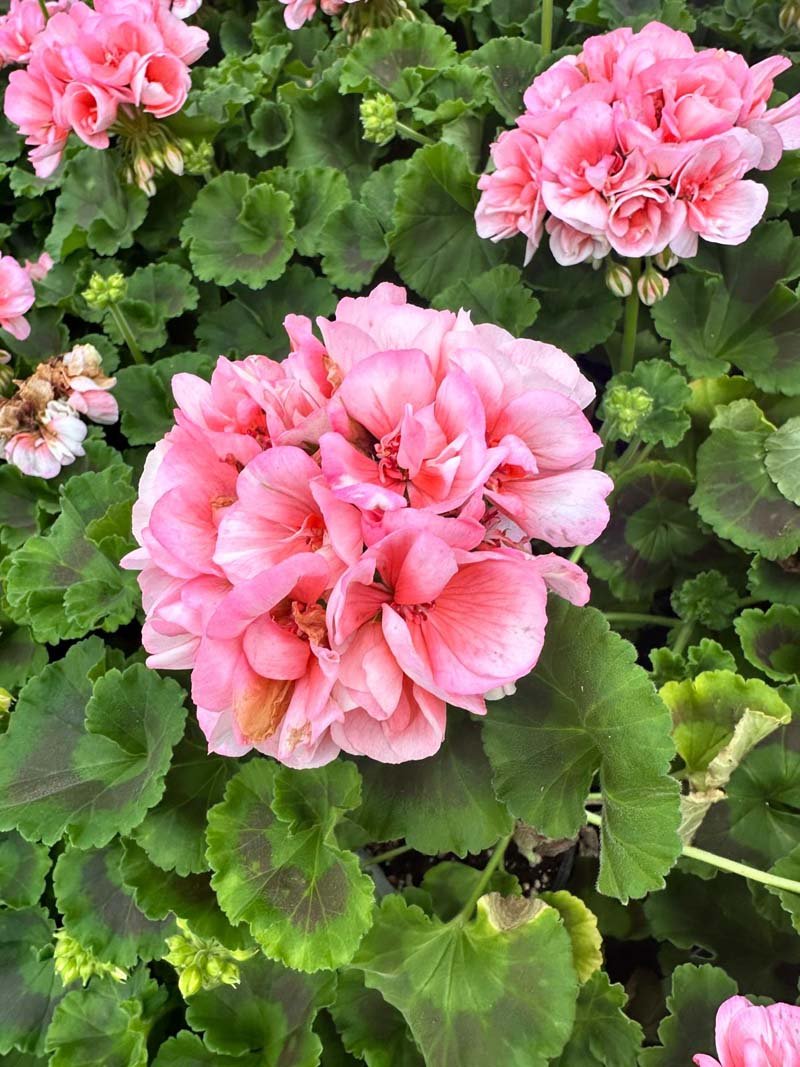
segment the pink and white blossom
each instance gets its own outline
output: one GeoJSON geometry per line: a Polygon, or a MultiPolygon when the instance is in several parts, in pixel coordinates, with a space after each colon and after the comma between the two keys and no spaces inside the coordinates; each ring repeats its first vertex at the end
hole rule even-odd
{"type": "Polygon", "coordinates": [[[725,1001],[719,1008],[716,1019],[716,1048],[718,1059],[706,1054],[695,1055],[693,1062],[699,1067],[797,1067],[800,1063],[800,1007],[783,1003],[772,1004],[765,1007],[754,1005],[746,997],[734,996],[725,1001]]]}

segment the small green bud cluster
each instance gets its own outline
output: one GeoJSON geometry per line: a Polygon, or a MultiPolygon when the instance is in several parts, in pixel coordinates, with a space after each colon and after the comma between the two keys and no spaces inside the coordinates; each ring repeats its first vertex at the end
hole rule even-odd
{"type": "Polygon", "coordinates": [[[395,136],[397,120],[397,107],[391,96],[385,93],[378,93],[374,96],[363,99],[360,106],[360,114],[363,130],[364,139],[380,145],[388,143],[395,136]]]}
{"type": "Polygon", "coordinates": [[[215,163],[214,149],[212,143],[205,140],[195,143],[189,140],[180,140],[179,146],[183,156],[184,171],[189,174],[196,175],[205,175],[211,172],[215,163]]]}
{"type": "Polygon", "coordinates": [[[107,976],[118,982],[125,982],[128,976],[125,970],[97,959],[95,956],[62,928],[56,931],[56,941],[54,953],[55,970],[66,987],[79,979],[85,986],[93,976],[107,976]]]}
{"type": "Polygon", "coordinates": [[[613,423],[614,430],[622,439],[630,440],[644,420],[653,409],[654,403],[652,396],[642,387],[630,387],[620,384],[612,384],[606,392],[603,403],[606,421],[613,423]]]}
{"type": "Polygon", "coordinates": [[[106,277],[96,272],[91,275],[88,287],[82,293],[83,298],[90,307],[102,310],[120,301],[125,297],[127,290],[127,281],[121,273],[115,273],[106,277]]]}
{"type": "Polygon", "coordinates": [[[5,715],[9,712],[13,699],[13,698],[10,692],[4,688],[0,687],[0,715],[5,715]]]}
{"type": "Polygon", "coordinates": [[[182,933],[166,939],[170,950],[164,959],[173,966],[178,973],[178,983],[181,994],[187,998],[202,990],[212,989],[224,984],[235,986],[239,984],[240,976],[238,964],[254,955],[256,950],[230,950],[214,939],[200,937],[191,931],[185,921],[177,920],[182,933]]]}

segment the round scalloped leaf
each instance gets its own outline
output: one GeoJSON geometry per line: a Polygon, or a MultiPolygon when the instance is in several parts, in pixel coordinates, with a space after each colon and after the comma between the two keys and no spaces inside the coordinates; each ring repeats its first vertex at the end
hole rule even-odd
{"type": "Polygon", "coordinates": [[[319,1040],[311,1028],[318,1009],[332,1002],[335,986],[333,975],[322,973],[311,975],[289,970],[259,955],[238,964],[240,983],[235,987],[224,985],[209,991],[202,990],[192,996],[187,1005],[186,1020],[193,1029],[205,1032],[204,1038],[207,1048],[214,1052],[237,1056],[259,1050],[261,1067],[316,1067],[321,1050],[319,1040]]]}
{"type": "Polygon", "coordinates": [[[672,584],[676,570],[683,570],[702,550],[708,542],[688,504],[693,487],[692,476],[686,468],[678,464],[653,461],[641,464],[617,480],[611,519],[605,530],[593,544],[587,547],[584,558],[594,574],[607,581],[614,595],[620,599],[638,600],[672,584]]]}
{"type": "Polygon", "coordinates": [[[322,269],[333,284],[345,290],[356,291],[370,283],[376,271],[388,256],[388,245],[384,231],[373,211],[362,203],[352,201],[343,205],[329,215],[319,236],[317,252],[322,252],[322,269]]]}
{"type": "Polygon", "coordinates": [[[659,887],[680,852],[678,786],[668,773],[674,749],[669,711],[657,695],[647,673],[636,664],[636,649],[611,630],[602,614],[591,608],[577,608],[562,600],[550,600],[546,643],[534,672],[518,684],[516,694],[492,705],[484,725],[484,743],[493,767],[497,792],[516,816],[551,838],[573,837],[584,823],[584,803],[597,773],[604,799],[599,882],[600,891],[627,901],[659,887]]]}
{"type": "Polygon", "coordinates": [[[653,407],[637,426],[636,433],[646,443],[661,443],[668,447],[674,447],[679,443],[689,428],[690,420],[686,410],[693,394],[684,376],[666,360],[652,359],[638,362],[633,371],[615,375],[610,384],[618,384],[630,388],[642,388],[653,399],[653,407]]]}
{"type": "Polygon", "coordinates": [[[65,996],[56,1008],[46,1037],[46,1047],[51,1056],[49,1061],[50,1067],[75,1067],[79,1064],[100,1064],[104,1067],[146,1067],[148,1061],[147,1046],[147,1025],[141,1017],[141,1004],[136,998],[121,999],[105,986],[94,983],[88,989],[72,991],[65,996]]]}
{"type": "Polygon", "coordinates": [[[645,1049],[640,1055],[640,1067],[687,1067],[696,1053],[715,1054],[715,1021],[717,1009],[721,1003],[738,992],[737,984],[722,969],[708,965],[684,964],[673,970],[671,992],[667,999],[668,1014],[659,1025],[658,1036],[662,1047],[645,1049]]]}
{"type": "Polygon", "coordinates": [[[402,1013],[427,1063],[442,1067],[485,1067],[489,1063],[501,1063],[506,1067],[542,1067],[561,1052],[572,1029],[577,991],[570,940],[555,909],[514,898],[526,908],[513,923],[496,923],[492,898],[482,897],[473,922],[442,924],[395,894],[387,896],[353,963],[364,972],[366,982],[402,1013]]]}
{"type": "Polygon", "coordinates": [[[580,898],[565,890],[541,893],[540,898],[558,911],[571,940],[573,953],[573,961],[578,980],[582,984],[589,980],[593,974],[601,968],[603,960],[602,951],[602,938],[598,928],[597,918],[580,898]]]}
{"type": "Polygon", "coordinates": [[[294,249],[294,225],[290,196],[266,183],[254,184],[247,175],[226,172],[213,179],[200,191],[181,229],[181,240],[188,250],[196,276],[203,281],[212,281],[224,287],[238,281],[253,289],[258,289],[281,276],[294,249]]]}
{"type": "Polygon", "coordinates": [[[411,1036],[401,1013],[384,999],[378,991],[367,987],[360,972],[351,968],[342,972],[338,979],[336,999],[330,1010],[345,1049],[365,1062],[368,1067],[424,1067],[424,1061],[411,1036]]]}
{"type": "Polygon", "coordinates": [[[739,637],[743,652],[748,661],[773,680],[787,682],[796,681],[800,672],[800,607],[777,604],[769,608],[766,612],[760,609],[747,609],[735,620],[734,627],[739,637]]]}
{"type": "Polygon", "coordinates": [[[786,558],[800,548],[800,508],[782,495],[770,477],[765,466],[765,443],[773,429],[751,400],[739,400],[720,411],[711,424],[711,433],[697,451],[697,488],[691,502],[702,518],[720,536],[747,550],[760,553],[768,559],[786,558]]]}
{"type": "MultiPolygon", "coordinates": [[[[444,921],[448,921],[456,916],[477,888],[483,873],[480,869],[465,863],[447,860],[437,864],[425,872],[419,889],[428,897],[416,898],[407,897],[410,903],[416,903],[430,915],[435,915],[444,921]]],[[[485,892],[498,892],[505,896],[520,896],[522,892],[518,879],[513,875],[499,868],[492,875],[485,892]]],[[[416,887],[410,887],[407,892],[416,892],[416,887]]]]}
{"type": "Polygon", "coordinates": [[[402,838],[416,850],[428,854],[452,852],[460,856],[481,851],[512,830],[513,820],[505,805],[495,797],[491,779],[491,768],[482,747],[480,726],[458,711],[451,711],[445,741],[437,753],[428,759],[392,766],[368,760],[359,761],[362,778],[362,803],[352,817],[365,831],[367,841],[386,841],[402,838]]]}
{"type": "Polygon", "coordinates": [[[800,560],[792,559],[773,561],[757,556],[750,565],[747,578],[749,591],[758,599],[800,607],[800,560]]]}
{"type": "Polygon", "coordinates": [[[372,920],[373,881],[360,870],[357,856],[338,847],[334,829],[342,811],[358,806],[360,780],[354,764],[344,761],[301,772],[278,767],[263,758],[246,764],[228,784],[224,800],[208,813],[208,858],[214,873],[212,883],[222,909],[234,926],[244,920],[266,955],[300,971],[314,971],[348,964],[372,920]]]}
{"type": "Polygon", "coordinates": [[[161,1044],[152,1067],[262,1067],[262,1060],[258,1054],[239,1056],[225,1056],[213,1051],[195,1034],[185,1030],[161,1044]]]}
{"type": "Polygon", "coordinates": [[[140,822],[145,812],[160,799],[173,748],[183,730],[185,715],[184,692],[173,680],[162,678],[140,664],[106,673],[93,686],[91,679],[104,671],[106,646],[96,636],[71,647],[64,659],[50,664],[23,688],[6,732],[0,739],[0,829],[18,829],[26,839],[52,844],[67,832],[73,844],[82,848],[105,845],[115,834],[127,832],[140,822]]]}
{"type": "Polygon", "coordinates": [[[131,968],[139,958],[148,961],[162,956],[166,950],[165,938],[170,931],[171,923],[155,922],[147,918],[135,903],[133,893],[123,882],[122,870],[123,846],[118,840],[103,849],[85,851],[70,847],[59,857],[54,872],[54,886],[58,908],[63,916],[63,924],[68,933],[100,960],[118,967],[131,968]]]}
{"type": "Polygon", "coordinates": [[[63,992],[60,980],[56,974],[51,951],[54,929],[52,921],[44,909],[33,907],[16,910],[6,908],[0,911],[0,1013],[0,1056],[14,1050],[39,1055],[44,1054],[44,1040],[52,1013],[63,992]]]}
{"type": "Polygon", "coordinates": [[[567,1045],[561,1055],[551,1063],[551,1067],[636,1067],[638,1054],[643,1040],[643,1033],[639,1024],[626,1016],[624,1009],[627,1003],[627,997],[623,986],[611,983],[605,972],[597,970],[581,988],[577,999],[575,1023],[567,1045]]]}
{"type": "Polygon", "coordinates": [[[41,845],[28,842],[14,831],[0,835],[0,903],[13,908],[18,908],[36,905],[45,887],[45,879],[51,865],[48,849],[41,845]]]}
{"type": "Polygon", "coordinates": [[[791,712],[776,691],[758,679],[747,680],[727,670],[716,670],[699,674],[694,680],[667,683],[659,692],[672,714],[674,739],[678,753],[684,761],[690,778],[698,789],[717,788],[725,784],[736,766],[753,747],[781,725],[791,720],[791,712]],[[726,751],[736,736],[738,741],[735,750],[726,751]]]}
{"type": "Polygon", "coordinates": [[[388,28],[374,28],[349,50],[341,69],[340,88],[343,93],[362,93],[387,92],[404,107],[409,107],[416,103],[423,86],[445,68],[454,64],[457,58],[455,44],[443,27],[430,23],[397,19],[388,28]]]}
{"type": "Polygon", "coordinates": [[[766,439],[764,446],[766,454],[765,465],[770,476],[784,497],[800,506],[800,415],[790,419],[775,432],[766,439]]]}
{"type": "Polygon", "coordinates": [[[489,96],[496,110],[509,123],[514,123],[524,109],[523,94],[531,83],[532,76],[541,57],[541,49],[539,45],[520,37],[494,37],[471,54],[467,60],[469,64],[485,70],[490,80],[489,96]]]}
{"type": "Polygon", "coordinates": [[[523,283],[521,273],[516,267],[509,265],[500,265],[476,277],[464,277],[450,285],[439,294],[433,302],[434,306],[441,309],[462,308],[470,312],[473,323],[491,323],[502,327],[516,336],[522,335],[533,323],[538,315],[540,304],[529,288],[523,283]]]}

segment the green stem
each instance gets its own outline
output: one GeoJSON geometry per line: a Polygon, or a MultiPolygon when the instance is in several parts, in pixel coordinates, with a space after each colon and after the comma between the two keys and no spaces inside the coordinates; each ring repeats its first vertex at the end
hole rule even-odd
{"type": "Polygon", "coordinates": [[[740,609],[756,605],[764,602],[766,598],[755,596],[749,596],[739,600],[737,604],[737,610],[740,609]]]}
{"type": "Polygon", "coordinates": [[[611,623],[653,625],[669,627],[676,627],[681,625],[681,621],[678,618],[638,613],[616,612],[605,612],[605,619],[611,623]]]}
{"type": "Polygon", "coordinates": [[[411,850],[412,846],[405,844],[377,854],[365,857],[361,862],[361,867],[369,867],[378,865],[388,861],[411,850]]]}
{"type": "Polygon", "coordinates": [[[38,0],[40,8],[44,17],[46,23],[49,19],[50,16],[46,4],[45,0],[38,0]]]}
{"type": "Polygon", "coordinates": [[[633,284],[632,293],[625,299],[624,314],[623,335],[620,360],[618,372],[628,372],[633,369],[635,358],[635,350],[640,302],[637,289],[637,283],[640,272],[640,263],[638,259],[632,258],[628,262],[633,284]]]}
{"type": "Polygon", "coordinates": [[[435,143],[433,139],[424,134],[397,120],[396,125],[396,131],[405,137],[422,145],[431,145],[435,143]]]}
{"type": "Polygon", "coordinates": [[[471,23],[468,16],[462,15],[460,21],[464,32],[466,44],[469,51],[475,51],[477,44],[471,23]]]}
{"type": "Polygon", "coordinates": [[[569,561],[576,564],[578,564],[583,555],[587,546],[583,545],[581,546],[577,546],[569,556],[569,561]]]}
{"type": "Polygon", "coordinates": [[[124,340],[135,363],[140,364],[147,363],[138,345],[128,322],[124,314],[118,306],[114,304],[109,304],[109,310],[112,318],[124,340]]]}
{"type": "Polygon", "coordinates": [[[542,0],[541,19],[541,50],[543,58],[548,56],[552,52],[553,32],[554,6],[554,0],[542,0]]]}
{"type": "Polygon", "coordinates": [[[677,632],[672,649],[676,654],[682,654],[688,645],[693,635],[695,624],[691,620],[682,623],[681,627],[677,632]]]}
{"type": "Polygon", "coordinates": [[[492,876],[504,857],[505,852],[513,836],[513,832],[501,839],[496,846],[473,892],[464,906],[453,921],[459,924],[464,924],[471,918],[478,900],[483,894],[490,881],[492,876]]]}

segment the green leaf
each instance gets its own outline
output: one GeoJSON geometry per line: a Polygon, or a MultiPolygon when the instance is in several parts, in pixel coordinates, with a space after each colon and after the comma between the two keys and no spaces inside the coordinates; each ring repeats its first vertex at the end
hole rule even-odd
{"type": "Polygon", "coordinates": [[[0,995],[3,1007],[0,1017],[0,1054],[7,1054],[13,1049],[38,1055],[44,1053],[44,1038],[55,1006],[62,994],[61,982],[56,974],[50,949],[54,932],[53,923],[44,909],[33,907],[16,910],[7,908],[0,911],[0,995]]]}
{"type": "Polygon", "coordinates": [[[601,949],[602,938],[598,928],[597,918],[580,898],[565,890],[538,894],[539,898],[558,911],[571,940],[574,966],[580,984],[587,982],[602,966],[603,958],[601,949]]]}
{"type": "Polygon", "coordinates": [[[44,846],[28,842],[15,832],[0,834],[0,903],[13,908],[21,908],[35,905],[41,896],[45,886],[45,879],[51,865],[49,852],[44,846]]]}
{"type": "Polygon", "coordinates": [[[196,276],[203,281],[211,281],[223,286],[238,282],[257,290],[281,276],[294,249],[294,224],[289,196],[267,184],[254,184],[247,175],[227,172],[213,179],[200,191],[181,229],[181,239],[189,254],[196,276]]]}
{"type": "Polygon", "coordinates": [[[665,360],[652,359],[638,362],[633,371],[615,375],[610,384],[643,389],[653,400],[653,408],[637,425],[636,432],[643,442],[650,444],[662,444],[667,448],[676,447],[690,427],[690,419],[686,409],[693,393],[683,375],[665,360]]]}
{"type": "MultiPolygon", "coordinates": [[[[455,861],[443,861],[426,871],[419,889],[430,898],[430,908],[421,903],[421,899],[407,897],[408,903],[419,903],[427,913],[448,922],[459,913],[478,886],[483,874],[479,868],[455,861]]],[[[486,888],[486,892],[498,892],[505,896],[519,896],[523,893],[516,877],[499,868],[492,875],[486,888]]],[[[410,887],[407,892],[417,891],[417,887],[410,887]]]]}
{"type": "Polygon", "coordinates": [[[121,184],[118,174],[119,162],[115,152],[84,148],[67,163],[65,176],[57,201],[51,232],[45,244],[46,249],[55,260],[63,260],[73,251],[87,246],[101,255],[114,255],[118,250],[132,246],[134,232],[144,219],[148,208],[148,197],[135,186],[121,184]]]}
{"type": "Polygon", "coordinates": [[[263,157],[283,147],[290,141],[293,134],[293,126],[291,111],[287,105],[267,98],[259,102],[250,115],[251,128],[247,140],[248,147],[259,156],[263,157]]]}
{"type": "Polygon", "coordinates": [[[159,360],[154,365],[134,365],[123,368],[118,372],[115,394],[121,409],[121,424],[123,432],[131,445],[152,444],[161,439],[174,425],[175,402],[172,395],[171,379],[178,372],[190,372],[208,380],[212,370],[212,360],[203,354],[183,353],[159,360]]]}
{"type": "Polygon", "coordinates": [[[751,593],[760,600],[771,601],[800,607],[800,574],[794,568],[794,564],[791,559],[784,561],[771,561],[757,555],[753,560],[748,571],[748,587],[751,593]]]}
{"type": "Polygon", "coordinates": [[[0,470],[0,542],[9,548],[16,548],[29,537],[40,532],[40,516],[43,509],[50,510],[58,510],[56,495],[51,484],[42,479],[26,476],[16,467],[9,463],[4,463],[0,470]]]}
{"type": "Polygon", "coordinates": [[[186,736],[177,745],[165,781],[164,793],[158,804],[151,808],[132,832],[132,836],[155,865],[167,871],[174,871],[180,876],[207,871],[205,834],[207,811],[222,799],[227,781],[236,768],[234,761],[208,752],[205,739],[193,719],[186,736]]]}
{"type": "Polygon", "coordinates": [[[397,198],[397,183],[407,167],[407,160],[395,160],[385,164],[374,171],[361,186],[360,193],[361,203],[375,215],[384,231],[388,231],[391,227],[391,221],[397,198]]]}
{"type": "Polygon", "coordinates": [[[298,970],[311,971],[337,967],[349,962],[371,920],[372,880],[360,871],[356,856],[339,848],[334,831],[341,812],[358,805],[360,780],[353,763],[340,762],[304,772],[291,771],[261,759],[246,764],[228,784],[224,801],[208,813],[208,860],[215,873],[211,881],[223,910],[233,924],[245,920],[266,955],[298,970]]]}
{"type": "Polygon", "coordinates": [[[476,323],[492,323],[500,326],[516,336],[523,334],[535,321],[539,311],[539,302],[522,281],[520,271],[511,265],[500,265],[475,278],[463,278],[444,289],[433,301],[435,307],[442,309],[456,309],[463,308],[471,312],[472,321],[476,323]]]}
{"type": "MultiPolygon", "coordinates": [[[[585,264],[569,268],[569,285],[565,287],[563,269],[541,250],[526,271],[526,278],[540,299],[541,307],[536,323],[536,339],[553,344],[574,355],[586,352],[609,339],[621,315],[622,302],[611,293],[605,284],[602,273],[585,264]]],[[[520,244],[519,259],[523,255],[520,244]]]]}
{"type": "Polygon", "coordinates": [[[8,628],[4,626],[0,632],[0,684],[4,688],[10,690],[19,688],[31,677],[41,671],[48,661],[47,651],[41,644],[34,642],[27,627],[14,627],[8,628]]]}
{"type": "Polygon", "coordinates": [[[617,479],[611,519],[604,532],[585,552],[586,562],[595,575],[608,581],[612,593],[619,599],[638,600],[672,584],[675,574],[700,555],[708,542],[688,504],[693,486],[691,473],[680,464],[652,461],[640,464],[617,479]]]}
{"type": "Polygon", "coordinates": [[[426,82],[430,81],[443,69],[456,62],[456,45],[443,28],[432,23],[397,19],[390,27],[374,29],[362,38],[347,54],[341,69],[340,88],[343,93],[372,93],[382,90],[388,93],[403,107],[410,107],[416,103],[426,82]]]}
{"type": "Polygon", "coordinates": [[[623,986],[611,983],[605,972],[597,970],[580,989],[577,1002],[575,1024],[566,1047],[560,1056],[552,1061],[552,1067],[637,1067],[637,1054],[644,1039],[640,1024],[624,1015],[627,997],[623,986]]]}
{"type": "Polygon", "coordinates": [[[686,366],[692,376],[719,375],[736,365],[762,390],[793,395],[800,393],[797,353],[800,342],[800,299],[786,283],[800,277],[800,245],[786,222],[770,222],[758,227],[746,244],[734,247],[704,246],[694,265],[705,277],[689,271],[672,280],[667,297],[653,308],[653,320],[660,335],[671,341],[671,358],[686,366]]]}
{"type": "Polygon", "coordinates": [[[365,987],[363,976],[357,970],[348,969],[341,972],[338,981],[336,999],[330,1010],[346,1050],[357,1056],[370,1067],[424,1067],[424,1062],[410,1034],[402,1015],[375,990],[365,987]]]}
{"type": "Polygon", "coordinates": [[[120,999],[105,986],[93,983],[89,989],[69,992],[58,1005],[47,1033],[46,1048],[51,1054],[50,1067],[76,1067],[90,1063],[101,1064],[105,1067],[146,1067],[148,1061],[147,1050],[147,1027],[141,1017],[141,1003],[136,999],[120,999]]]}
{"type": "Polygon", "coordinates": [[[351,195],[346,176],[337,168],[316,166],[301,169],[295,168],[273,168],[267,172],[264,179],[270,186],[287,194],[290,198],[295,226],[294,234],[297,250],[303,256],[317,256],[320,251],[320,238],[327,221],[336,210],[350,203],[351,195]]]}
{"type": "Polygon", "coordinates": [[[684,621],[696,623],[713,630],[720,631],[729,627],[739,602],[739,595],[725,576],[719,570],[702,571],[694,577],[683,581],[672,593],[670,603],[675,613],[684,621]]]}
{"type": "Polygon", "coordinates": [[[577,989],[570,940],[553,908],[513,898],[518,903],[514,925],[503,916],[504,900],[496,895],[480,898],[477,917],[469,924],[445,924],[424,914],[418,907],[408,907],[398,894],[387,896],[354,962],[364,973],[366,983],[402,1013],[427,1063],[442,1067],[483,1067],[493,1061],[512,1067],[542,1067],[562,1050],[572,1026],[577,989]]]}
{"type": "Polygon", "coordinates": [[[782,495],[771,479],[765,467],[765,444],[774,428],[763,417],[753,401],[742,399],[720,409],[711,424],[711,433],[697,451],[697,488],[691,502],[702,518],[720,536],[747,550],[758,552],[769,560],[788,557],[800,547],[800,508],[782,495]]]}
{"type": "Polygon", "coordinates": [[[689,676],[694,678],[702,672],[722,670],[729,671],[736,671],[736,661],[732,653],[725,649],[717,642],[709,638],[702,638],[698,644],[689,647],[687,651],[687,662],[689,670],[689,676]]]}
{"type": "Polygon", "coordinates": [[[165,951],[169,924],[150,921],[137,906],[132,892],[124,883],[121,865],[124,853],[122,844],[117,840],[102,849],[83,850],[71,847],[58,858],[54,872],[54,886],[58,908],[63,916],[63,924],[68,933],[101,961],[129,970],[140,959],[147,961],[161,957],[165,951]]]}
{"type": "Polygon", "coordinates": [[[116,833],[127,833],[160,798],[172,748],[182,733],[185,714],[183,691],[174,681],[160,678],[140,664],[106,673],[92,686],[91,678],[103,671],[105,650],[99,638],[91,638],[72,647],[63,659],[49,665],[23,688],[6,733],[0,739],[0,829],[16,828],[28,839],[53,844],[66,830],[76,847],[104,846],[116,833]]]}
{"type": "Polygon", "coordinates": [[[289,352],[289,341],[282,323],[287,314],[304,314],[310,317],[331,314],[336,303],[330,284],[325,278],[316,275],[306,266],[292,263],[281,278],[271,284],[268,289],[255,293],[241,287],[234,287],[235,299],[201,315],[196,334],[203,343],[204,350],[215,357],[219,353],[243,357],[252,353],[261,353],[276,359],[283,359],[289,352]]]}
{"type": "Polygon", "coordinates": [[[693,787],[702,791],[725,786],[735,768],[753,747],[781,725],[791,720],[791,712],[776,691],[757,679],[746,680],[730,671],[716,670],[699,674],[693,681],[668,682],[659,693],[672,714],[674,739],[678,753],[683,760],[693,787]],[[730,747],[735,737],[738,744],[730,747]]]}
{"type": "Polygon", "coordinates": [[[734,627],[740,639],[743,653],[749,662],[762,671],[770,678],[779,681],[795,681],[800,670],[800,608],[777,604],[770,607],[766,612],[760,609],[747,609],[734,621],[734,627]]]}
{"type": "Polygon", "coordinates": [[[352,817],[366,832],[367,840],[388,841],[401,838],[418,851],[431,855],[441,852],[453,852],[459,856],[482,851],[511,830],[513,821],[504,804],[497,800],[492,789],[490,766],[482,748],[480,726],[461,713],[451,712],[445,742],[433,757],[394,766],[363,760],[359,762],[362,779],[362,804],[352,817]]]}
{"type": "MultiPolygon", "coordinates": [[[[167,342],[167,322],[196,307],[199,298],[190,273],[176,264],[161,261],[138,269],[127,279],[127,294],[118,306],[134,333],[138,345],[143,352],[154,352],[167,342]]],[[[109,313],[104,322],[104,329],[115,344],[122,345],[124,340],[109,313]]]]}
{"type": "Polygon", "coordinates": [[[541,54],[541,46],[521,37],[495,37],[471,54],[467,62],[486,71],[490,81],[489,95],[492,103],[497,111],[507,123],[514,123],[524,110],[523,95],[533,80],[541,54]]]}
{"type": "Polygon", "coordinates": [[[678,786],[668,773],[673,751],[668,710],[658,697],[646,672],[636,664],[636,649],[611,630],[601,613],[591,608],[578,609],[559,599],[549,602],[546,642],[535,671],[518,685],[516,694],[493,705],[484,727],[484,743],[494,770],[497,792],[516,816],[551,838],[574,837],[584,822],[584,803],[597,773],[604,799],[599,891],[626,900],[662,886],[664,876],[678,856],[678,786]]]}
{"type": "Polygon", "coordinates": [[[425,297],[434,298],[444,287],[444,282],[456,276],[474,276],[494,266],[505,257],[505,249],[477,237],[473,214],[478,200],[477,179],[469,170],[461,152],[453,145],[440,143],[416,150],[397,186],[398,198],[394,215],[394,228],[389,238],[398,273],[407,284],[425,297]]]}
{"type": "Polygon", "coordinates": [[[158,1053],[152,1067],[262,1067],[262,1060],[258,1054],[234,1057],[222,1056],[208,1048],[197,1035],[184,1030],[160,1046],[158,1053]]]}
{"type": "Polygon", "coordinates": [[[336,210],[329,216],[319,237],[319,249],[322,253],[322,268],[332,283],[340,288],[355,291],[370,283],[378,268],[388,256],[388,244],[381,224],[371,210],[360,202],[349,202],[336,210]]]}
{"type": "Polygon", "coordinates": [[[764,444],[765,454],[765,465],[769,475],[784,497],[800,506],[800,430],[800,415],[790,419],[773,434],[766,438],[764,444]]]}
{"type": "Polygon", "coordinates": [[[81,637],[92,629],[101,628],[112,632],[133,617],[139,599],[135,581],[118,567],[118,558],[111,560],[92,543],[89,536],[91,523],[104,517],[114,506],[129,509],[135,496],[130,469],[122,465],[114,465],[100,473],[90,472],[70,478],[62,489],[60,499],[61,513],[45,535],[31,537],[4,561],[5,592],[14,621],[30,625],[35,640],[56,643],[60,640],[81,637]]]}
{"type": "Polygon", "coordinates": [[[317,1067],[321,1044],[311,1028],[318,1009],[332,1001],[335,987],[333,974],[308,975],[289,970],[259,955],[239,964],[240,984],[234,988],[227,985],[194,994],[187,1006],[186,1018],[191,1028],[205,1032],[205,1044],[211,1051],[237,1056],[259,1049],[261,1067],[317,1067]]]}
{"type": "Polygon", "coordinates": [[[715,1054],[715,1017],[719,1005],[738,992],[736,982],[719,968],[708,965],[685,964],[673,970],[670,994],[667,999],[668,1014],[659,1025],[658,1036],[662,1047],[646,1049],[640,1055],[640,1067],[685,1067],[696,1053],[715,1054]]]}

